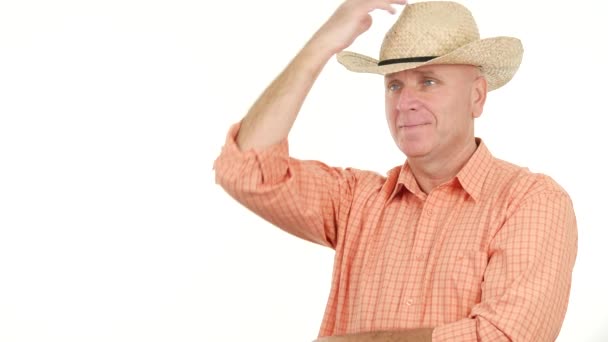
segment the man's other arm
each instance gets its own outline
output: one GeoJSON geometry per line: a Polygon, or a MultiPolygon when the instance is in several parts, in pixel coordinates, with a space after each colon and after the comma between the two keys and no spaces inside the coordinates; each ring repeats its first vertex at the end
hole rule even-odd
{"type": "Polygon", "coordinates": [[[314,342],[431,342],[433,329],[431,328],[421,328],[419,329],[415,329],[399,331],[382,331],[348,335],[327,337],[318,339],[314,342]]]}

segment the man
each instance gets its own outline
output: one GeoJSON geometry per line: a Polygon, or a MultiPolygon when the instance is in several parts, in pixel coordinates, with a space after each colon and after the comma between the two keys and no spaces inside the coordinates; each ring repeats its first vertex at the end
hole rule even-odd
{"type": "Polygon", "coordinates": [[[565,315],[577,245],[577,229],[572,204],[566,192],[550,178],[494,158],[482,141],[474,136],[474,119],[482,114],[487,92],[501,87],[512,78],[519,66],[523,51],[518,39],[505,37],[480,39],[475,22],[469,10],[454,2],[424,2],[408,5],[385,37],[378,60],[343,50],[372,25],[369,12],[379,9],[394,13],[393,5],[406,3],[402,0],[346,0],[256,102],[242,122],[232,127],[222,152],[215,164],[217,182],[240,202],[274,224],[299,237],[336,249],[331,292],[319,335],[321,341],[548,341],[556,339],[565,315]],[[385,76],[385,111],[390,131],[398,147],[407,157],[405,164],[389,171],[386,178],[369,171],[333,168],[316,161],[301,161],[288,156],[287,136],[306,96],[325,64],[336,53],[339,61],[352,71],[377,73],[385,76]]]}

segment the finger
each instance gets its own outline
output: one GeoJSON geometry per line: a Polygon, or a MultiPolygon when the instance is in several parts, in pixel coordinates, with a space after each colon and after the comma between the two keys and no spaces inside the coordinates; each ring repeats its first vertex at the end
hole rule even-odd
{"type": "Polygon", "coordinates": [[[391,0],[390,3],[394,5],[406,5],[408,4],[408,0],[391,0]]]}
{"type": "Polygon", "coordinates": [[[393,6],[386,3],[381,3],[377,5],[376,5],[374,9],[379,9],[384,10],[390,13],[390,14],[394,14],[396,13],[396,9],[393,6]]]}
{"type": "Polygon", "coordinates": [[[375,9],[380,9],[385,10],[391,14],[395,14],[397,11],[393,5],[392,7],[392,4],[403,5],[407,4],[407,0],[382,0],[371,4],[370,12],[371,11],[375,9]]]}
{"type": "Polygon", "coordinates": [[[381,2],[387,3],[385,4],[400,5],[406,5],[408,4],[408,0],[384,0],[381,2]]]}

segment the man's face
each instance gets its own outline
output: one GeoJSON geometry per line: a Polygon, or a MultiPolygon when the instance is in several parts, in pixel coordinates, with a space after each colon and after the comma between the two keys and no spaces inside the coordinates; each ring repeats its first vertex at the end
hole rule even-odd
{"type": "Polygon", "coordinates": [[[410,158],[418,158],[430,160],[446,160],[462,150],[468,144],[474,143],[473,119],[481,115],[487,92],[487,84],[477,67],[466,65],[430,65],[391,74],[385,76],[385,95],[386,115],[390,131],[398,147],[410,158]]]}

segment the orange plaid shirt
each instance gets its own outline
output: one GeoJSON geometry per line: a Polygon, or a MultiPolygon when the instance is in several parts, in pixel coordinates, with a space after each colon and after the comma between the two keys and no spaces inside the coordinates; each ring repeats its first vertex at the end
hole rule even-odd
{"type": "Polygon", "coordinates": [[[214,164],[216,180],[234,198],[273,224],[299,237],[335,249],[332,286],[319,336],[329,336],[371,331],[385,331],[434,326],[433,341],[552,341],[557,337],[566,312],[571,282],[571,275],[577,251],[577,228],[571,200],[565,191],[550,178],[494,158],[480,139],[475,153],[455,178],[425,194],[419,187],[407,163],[388,172],[387,177],[367,171],[329,167],[317,161],[303,161],[289,157],[287,140],[260,151],[240,151],[234,140],[239,128],[238,123],[231,128],[221,154],[214,164]]]}

